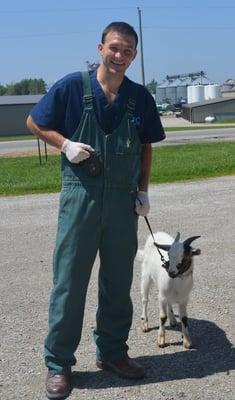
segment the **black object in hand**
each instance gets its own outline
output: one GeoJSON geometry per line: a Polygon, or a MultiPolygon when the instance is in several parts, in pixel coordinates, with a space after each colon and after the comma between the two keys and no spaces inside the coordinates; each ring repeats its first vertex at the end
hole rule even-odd
{"type": "Polygon", "coordinates": [[[87,159],[79,163],[79,166],[82,168],[86,175],[95,177],[101,174],[103,166],[99,158],[95,152],[90,152],[90,157],[87,159]]]}

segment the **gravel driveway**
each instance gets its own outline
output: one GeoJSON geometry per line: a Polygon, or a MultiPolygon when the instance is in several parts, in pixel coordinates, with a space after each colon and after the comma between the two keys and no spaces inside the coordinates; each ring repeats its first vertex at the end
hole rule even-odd
{"type": "MultiPolygon", "coordinates": [[[[163,230],[173,235],[179,230],[183,239],[193,235],[202,235],[194,244],[202,249],[201,257],[195,257],[195,284],[188,309],[189,319],[189,327],[195,348],[191,350],[183,350],[179,328],[167,329],[167,341],[169,345],[163,349],[159,349],[156,344],[156,330],[158,322],[157,291],[152,289],[150,300],[149,313],[151,330],[147,333],[142,333],[140,327],[141,304],[140,299],[140,264],[136,261],[132,295],[134,306],[134,317],[129,339],[130,356],[135,357],[146,367],[147,378],[136,383],[120,379],[106,372],[98,371],[95,365],[95,349],[92,337],[97,301],[97,280],[98,260],[96,261],[89,288],[82,340],[76,355],[78,362],[74,370],[73,384],[75,388],[69,398],[73,400],[78,399],[128,399],[175,400],[182,399],[231,400],[235,398],[235,382],[234,378],[235,354],[232,345],[235,339],[234,320],[234,312],[235,236],[235,176],[226,177],[193,182],[157,185],[150,188],[151,212],[149,217],[153,230],[163,230]]],[[[57,220],[58,194],[12,197],[0,197],[1,218],[0,223],[0,252],[1,266],[0,301],[0,400],[45,400],[44,389],[45,370],[42,358],[43,341],[47,331],[47,312],[49,293],[51,286],[51,261],[57,220]]],[[[139,244],[141,248],[149,234],[145,221],[141,218],[139,224],[139,244]]]]}

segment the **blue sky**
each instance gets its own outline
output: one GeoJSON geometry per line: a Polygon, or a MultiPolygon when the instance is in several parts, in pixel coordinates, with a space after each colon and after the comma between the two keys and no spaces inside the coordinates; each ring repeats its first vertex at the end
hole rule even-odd
{"type": "MultiPolygon", "coordinates": [[[[151,0],[140,1],[136,0],[103,1],[49,0],[43,0],[36,2],[29,0],[9,0],[1,3],[0,14],[0,85],[18,81],[25,78],[43,78],[49,85],[70,72],[86,69],[86,61],[95,62],[99,60],[97,48],[103,28],[112,21],[122,20],[131,23],[139,33],[137,6],[141,9],[142,19],[145,76],[146,84],[154,78],[160,83],[167,75],[201,71],[205,71],[210,81],[216,83],[221,83],[230,78],[235,79],[235,53],[234,49],[235,33],[235,0],[213,0],[181,1],[169,0],[165,1],[151,0]]],[[[133,80],[141,83],[141,68],[139,54],[127,74],[133,80]]]]}

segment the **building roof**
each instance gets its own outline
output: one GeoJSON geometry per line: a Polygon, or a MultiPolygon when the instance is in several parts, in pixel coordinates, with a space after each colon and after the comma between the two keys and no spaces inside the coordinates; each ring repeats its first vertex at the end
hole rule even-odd
{"type": "Polygon", "coordinates": [[[201,101],[202,102],[196,102],[187,104],[183,104],[183,107],[186,108],[199,107],[212,104],[226,102],[231,101],[235,101],[235,96],[233,97],[225,97],[227,98],[222,97],[218,97],[214,99],[201,101]]]}
{"type": "Polygon", "coordinates": [[[0,105],[11,105],[30,104],[35,104],[44,96],[42,95],[14,95],[10,96],[0,96],[0,105]]]}

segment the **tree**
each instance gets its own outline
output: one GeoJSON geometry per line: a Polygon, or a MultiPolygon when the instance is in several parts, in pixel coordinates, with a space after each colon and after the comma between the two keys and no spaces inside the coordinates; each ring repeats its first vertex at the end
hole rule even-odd
{"type": "Polygon", "coordinates": [[[149,91],[151,94],[156,94],[157,81],[154,80],[156,79],[152,79],[146,86],[146,87],[149,91]]]}
{"type": "Polygon", "coordinates": [[[46,84],[44,80],[42,79],[24,79],[18,82],[8,84],[5,86],[0,85],[0,95],[18,95],[39,94],[45,94],[46,92],[46,84]]]}
{"type": "Polygon", "coordinates": [[[6,91],[6,87],[0,84],[0,96],[3,96],[4,95],[6,91]]]}

